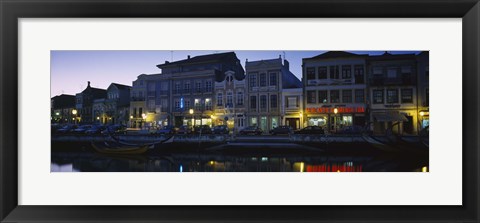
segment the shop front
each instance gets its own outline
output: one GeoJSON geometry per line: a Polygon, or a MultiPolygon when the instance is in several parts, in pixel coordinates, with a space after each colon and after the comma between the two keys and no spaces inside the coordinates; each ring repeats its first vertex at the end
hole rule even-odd
{"type": "Polygon", "coordinates": [[[307,126],[319,126],[332,133],[338,132],[348,126],[355,126],[353,125],[364,127],[366,119],[365,118],[365,107],[360,106],[358,107],[312,107],[306,109],[307,121],[307,126]]]}

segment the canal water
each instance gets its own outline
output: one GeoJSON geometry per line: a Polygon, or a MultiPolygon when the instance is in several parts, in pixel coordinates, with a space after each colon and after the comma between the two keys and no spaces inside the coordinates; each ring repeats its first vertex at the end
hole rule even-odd
{"type": "Polygon", "coordinates": [[[96,153],[86,146],[75,147],[74,145],[61,145],[52,150],[51,159],[51,172],[405,172],[428,171],[428,150],[410,150],[400,148],[389,150],[384,150],[372,147],[367,144],[343,145],[311,145],[287,143],[275,144],[254,143],[242,144],[229,144],[175,144],[167,148],[157,148],[143,155],[111,155],[96,153]]]}

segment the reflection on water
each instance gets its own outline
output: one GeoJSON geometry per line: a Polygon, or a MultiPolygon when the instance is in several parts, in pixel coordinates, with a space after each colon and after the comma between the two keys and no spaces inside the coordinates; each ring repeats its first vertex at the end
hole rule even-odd
{"type": "Polygon", "coordinates": [[[372,157],[324,157],[320,156],[316,157],[247,157],[231,156],[197,155],[144,156],[113,156],[101,155],[89,152],[82,153],[53,153],[52,158],[51,171],[54,172],[161,172],[336,172],[391,171],[414,171],[414,168],[409,170],[402,168],[402,164],[393,162],[390,160],[378,160],[372,157]]]}
{"type": "Polygon", "coordinates": [[[94,152],[86,146],[79,146],[75,149],[72,143],[57,147],[51,154],[51,172],[58,172],[187,172],[385,172],[428,172],[428,153],[400,148],[391,152],[377,149],[367,144],[355,143],[355,146],[336,146],[329,144],[319,144],[303,145],[292,143],[264,143],[236,142],[224,144],[178,144],[172,143],[150,151],[144,155],[107,155],[94,152]]]}

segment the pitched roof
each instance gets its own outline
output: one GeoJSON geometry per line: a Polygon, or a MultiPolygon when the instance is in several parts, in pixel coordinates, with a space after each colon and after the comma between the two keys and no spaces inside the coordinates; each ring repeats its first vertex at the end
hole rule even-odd
{"type": "Polygon", "coordinates": [[[161,68],[170,66],[175,65],[183,65],[199,63],[203,63],[215,61],[232,61],[239,60],[234,52],[227,52],[225,53],[221,53],[204,55],[196,56],[188,59],[171,62],[166,61],[166,63],[157,65],[158,68],[161,68]]]}
{"type": "Polygon", "coordinates": [[[53,108],[56,109],[61,108],[65,108],[74,107],[75,105],[75,96],[73,95],[69,95],[63,94],[61,95],[55,96],[51,98],[53,101],[53,108]]]}
{"type": "Polygon", "coordinates": [[[365,57],[369,55],[367,54],[356,54],[348,52],[342,51],[329,51],[322,54],[309,58],[304,58],[304,60],[317,59],[330,59],[335,58],[352,57],[365,57]]]}
{"type": "Polygon", "coordinates": [[[282,64],[282,60],[281,58],[277,58],[275,59],[260,60],[254,61],[247,61],[245,64],[246,67],[254,66],[258,66],[262,65],[267,66],[275,66],[275,65],[279,66],[283,66],[282,64]]]}
{"type": "Polygon", "coordinates": [[[381,55],[373,55],[368,58],[368,59],[372,61],[389,60],[410,59],[415,59],[416,54],[413,53],[409,54],[393,54],[386,52],[381,55]]]}
{"type": "Polygon", "coordinates": [[[131,89],[131,86],[119,84],[117,83],[112,83],[112,85],[114,85],[119,89],[121,90],[126,89],[126,90],[131,89]]]}

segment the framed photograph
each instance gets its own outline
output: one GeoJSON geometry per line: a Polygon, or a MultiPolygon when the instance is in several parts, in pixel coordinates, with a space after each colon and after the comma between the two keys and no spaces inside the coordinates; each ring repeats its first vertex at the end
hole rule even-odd
{"type": "Polygon", "coordinates": [[[390,222],[478,222],[479,197],[478,112],[479,1],[387,1],[363,2],[339,1],[273,1],[263,2],[207,1],[96,1],[80,0],[50,1],[1,1],[1,76],[0,149],[1,153],[0,222],[100,222],[104,221],[125,222],[243,221],[268,222],[282,221],[349,222],[381,221],[390,222]]]}

